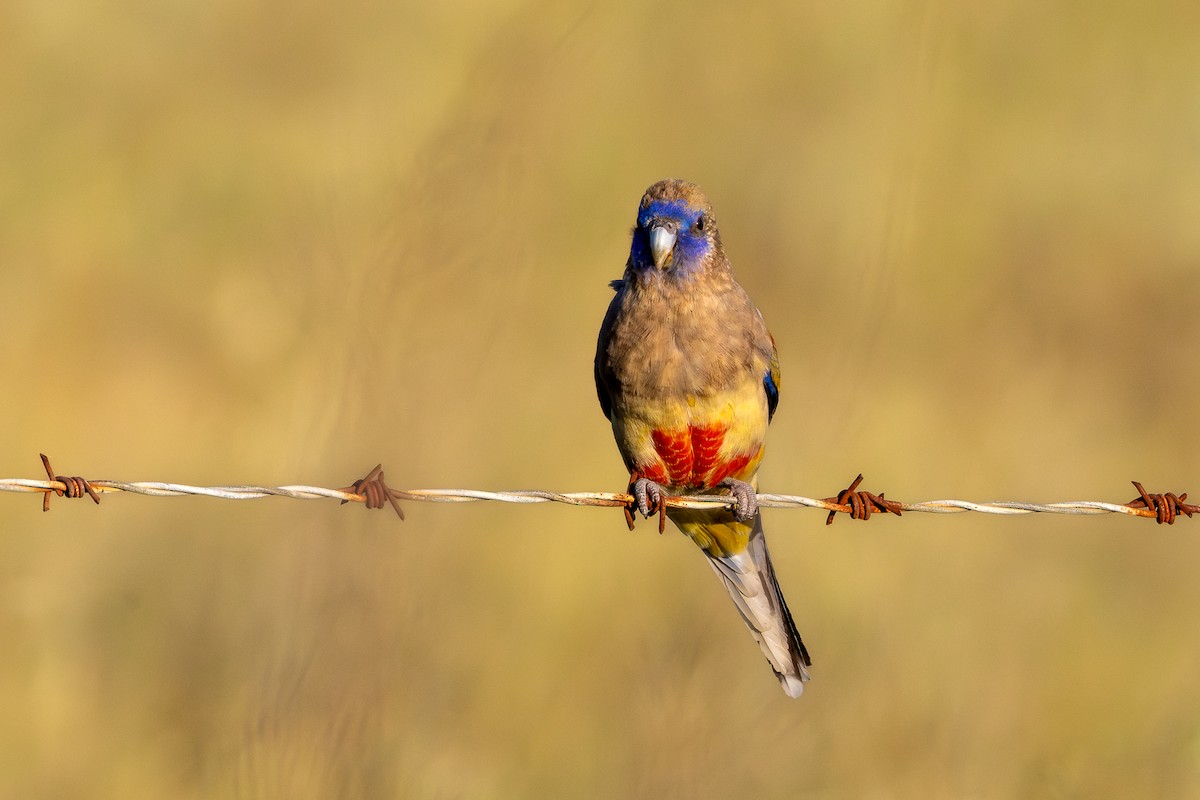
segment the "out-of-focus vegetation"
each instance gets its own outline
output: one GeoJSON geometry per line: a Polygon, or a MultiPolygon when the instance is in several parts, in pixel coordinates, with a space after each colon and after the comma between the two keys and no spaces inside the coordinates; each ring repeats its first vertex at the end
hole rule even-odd
{"type": "MultiPolygon", "coordinates": [[[[626,477],[592,393],[593,341],[643,188],[663,176],[696,179],[714,199],[734,268],[769,320],[782,353],[786,384],[761,477],[764,490],[829,495],[862,469],[870,487],[904,499],[1129,499],[1133,477],[1155,490],[1200,490],[1197,347],[1200,343],[1200,7],[1193,3],[566,4],[17,3],[0,9],[0,248],[1,476],[36,477],[41,450],[65,473],[126,480],[346,484],[381,459],[393,485],[620,490],[626,477]]],[[[1179,797],[1200,795],[1200,522],[1164,529],[1129,519],[906,517],[825,526],[818,512],[766,512],[776,565],[816,666],[802,700],[785,699],[718,583],[683,536],[625,532],[619,513],[561,507],[409,506],[407,520],[331,504],[106,497],[103,504],[0,495],[0,795],[7,797],[1179,797]]]]}

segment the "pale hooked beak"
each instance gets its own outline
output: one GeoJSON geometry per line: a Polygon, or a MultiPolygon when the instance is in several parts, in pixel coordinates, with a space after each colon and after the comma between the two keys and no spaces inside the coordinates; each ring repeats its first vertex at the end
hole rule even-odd
{"type": "Polygon", "coordinates": [[[671,258],[677,237],[677,229],[674,223],[660,223],[656,222],[651,225],[649,232],[649,240],[651,252],[655,266],[660,269],[664,268],[671,258]]]}

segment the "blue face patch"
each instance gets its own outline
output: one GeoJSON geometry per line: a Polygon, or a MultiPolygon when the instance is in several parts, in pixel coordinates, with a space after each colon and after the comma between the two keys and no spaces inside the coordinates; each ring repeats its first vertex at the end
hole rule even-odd
{"type": "Polygon", "coordinates": [[[675,221],[678,232],[672,260],[672,270],[686,275],[697,269],[711,248],[706,232],[698,230],[694,227],[704,213],[681,200],[656,200],[639,210],[637,226],[634,231],[631,246],[631,261],[636,267],[644,269],[653,267],[648,238],[648,229],[653,221],[675,221]]]}

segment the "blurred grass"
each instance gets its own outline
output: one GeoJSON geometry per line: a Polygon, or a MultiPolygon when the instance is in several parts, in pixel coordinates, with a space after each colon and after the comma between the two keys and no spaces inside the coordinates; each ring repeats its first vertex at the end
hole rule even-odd
{"type": "MultiPolygon", "coordinates": [[[[709,189],[738,275],[765,312],[784,356],[785,392],[761,480],[766,490],[830,494],[858,470],[897,498],[1129,499],[1134,476],[1157,490],[1198,488],[1194,301],[1200,288],[1200,98],[1194,3],[774,4],[747,10],[707,3],[577,5],[511,2],[456,5],[11,3],[0,10],[0,322],[5,366],[3,476],[36,476],[41,450],[65,473],[134,480],[345,484],[381,458],[395,486],[619,488],[625,479],[590,386],[593,342],[641,190],[661,176],[691,177],[709,189]]],[[[1169,531],[1122,519],[909,518],[824,528],[818,513],[775,513],[766,521],[784,587],[816,660],[815,679],[802,701],[786,703],[715,581],[681,536],[627,535],[615,515],[568,508],[410,507],[408,521],[331,506],[111,497],[101,507],[7,496],[0,506],[0,795],[18,797],[827,797],[1200,796],[1198,541],[1189,521],[1169,531]]]]}

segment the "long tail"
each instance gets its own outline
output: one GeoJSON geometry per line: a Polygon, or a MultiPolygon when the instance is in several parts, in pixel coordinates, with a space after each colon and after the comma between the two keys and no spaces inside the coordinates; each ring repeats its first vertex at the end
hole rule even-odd
{"type": "Polygon", "coordinates": [[[785,693],[794,699],[803,693],[803,683],[811,679],[807,667],[811,666],[811,660],[796,627],[778,584],[767,546],[761,522],[761,514],[754,521],[747,548],[739,554],[714,556],[706,551],[710,565],[721,579],[770,664],[785,693]]]}

